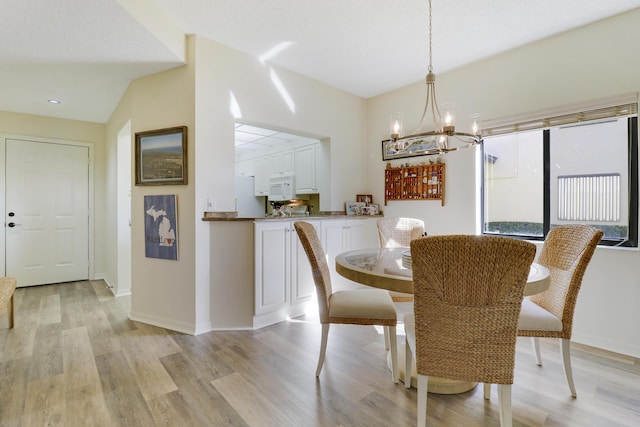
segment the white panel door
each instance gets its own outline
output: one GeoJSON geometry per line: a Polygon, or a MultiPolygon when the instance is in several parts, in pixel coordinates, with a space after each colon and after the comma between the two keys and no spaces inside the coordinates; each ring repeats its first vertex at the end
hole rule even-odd
{"type": "Polygon", "coordinates": [[[6,210],[5,214],[6,248],[6,274],[17,278],[18,286],[28,286],[88,279],[89,257],[89,198],[88,189],[89,147],[7,139],[6,146],[6,210]]]}

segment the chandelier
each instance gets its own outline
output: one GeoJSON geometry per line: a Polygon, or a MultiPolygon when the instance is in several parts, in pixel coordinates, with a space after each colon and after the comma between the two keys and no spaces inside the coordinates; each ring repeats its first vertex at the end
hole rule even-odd
{"type": "Polygon", "coordinates": [[[443,104],[444,120],[437,102],[435,88],[435,77],[432,64],[432,19],[431,0],[428,1],[429,31],[429,60],[428,73],[426,77],[427,92],[424,110],[420,121],[414,132],[409,135],[402,135],[402,115],[398,112],[391,117],[391,138],[383,142],[383,159],[387,159],[421,155],[435,155],[470,147],[480,144],[482,140],[477,121],[479,115],[472,115],[471,133],[456,131],[454,120],[454,104],[443,104]],[[430,131],[422,131],[423,126],[429,117],[434,129],[430,131]]]}

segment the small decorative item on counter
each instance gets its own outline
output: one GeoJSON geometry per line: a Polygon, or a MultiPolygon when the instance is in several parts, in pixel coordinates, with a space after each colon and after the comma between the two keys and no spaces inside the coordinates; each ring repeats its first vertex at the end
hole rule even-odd
{"type": "Polygon", "coordinates": [[[346,214],[349,215],[362,215],[363,213],[362,208],[366,206],[364,202],[346,202],[346,214]]]}
{"type": "Polygon", "coordinates": [[[366,207],[367,206],[372,203],[372,195],[368,195],[358,194],[356,197],[356,201],[359,202],[364,203],[366,207]]]}

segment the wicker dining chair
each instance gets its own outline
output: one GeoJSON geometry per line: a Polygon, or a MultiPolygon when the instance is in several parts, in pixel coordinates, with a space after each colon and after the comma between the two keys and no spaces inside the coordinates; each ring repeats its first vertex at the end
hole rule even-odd
{"type": "Polygon", "coordinates": [[[340,290],[333,293],[331,282],[330,273],[325,254],[314,226],[306,222],[296,221],[294,226],[310,263],[316,288],[320,322],[322,326],[322,333],[320,353],[315,376],[319,376],[324,362],[330,324],[375,325],[383,326],[389,333],[391,340],[391,350],[392,376],[394,383],[398,383],[398,372],[396,334],[397,314],[392,300],[387,291],[375,289],[340,290]]]}
{"type": "Polygon", "coordinates": [[[550,270],[550,287],[542,293],[530,296],[524,300],[518,326],[518,336],[531,337],[537,364],[542,365],[538,337],[559,338],[564,370],[572,397],[577,397],[573,379],[570,356],[570,343],[574,311],[583,276],[597,246],[603,235],[602,231],[587,225],[556,226],[548,233],[537,262],[550,270]]]}
{"type": "MultiPolygon", "coordinates": [[[[409,247],[411,240],[421,237],[425,234],[423,221],[419,219],[399,217],[380,218],[377,222],[377,227],[380,247],[387,248],[409,247]]],[[[389,291],[394,303],[411,303],[413,300],[413,295],[394,291],[389,291]]],[[[395,306],[400,313],[408,311],[412,311],[412,308],[407,308],[408,304],[402,304],[395,306]]],[[[389,349],[390,343],[390,339],[388,334],[385,329],[384,339],[386,349],[389,349]]]]}
{"type": "MultiPolygon", "coordinates": [[[[414,313],[405,316],[406,345],[405,378],[411,378],[413,356],[415,356],[418,379],[418,426],[426,426],[428,376],[457,380],[498,384],[501,426],[511,426],[511,386],[513,382],[517,325],[525,285],[536,250],[535,245],[526,241],[494,236],[449,235],[419,238],[411,242],[414,294],[414,313]]],[[[405,380],[405,386],[410,388],[410,381],[405,380]]]]}
{"type": "Polygon", "coordinates": [[[403,247],[409,247],[411,240],[422,236],[424,232],[424,221],[412,218],[390,217],[377,220],[377,225],[380,247],[390,248],[403,247]]]}
{"type": "Polygon", "coordinates": [[[4,313],[5,309],[7,310],[9,328],[14,328],[14,294],[17,284],[16,278],[10,277],[0,277],[0,314],[4,313]]]}
{"type": "MultiPolygon", "coordinates": [[[[377,223],[378,234],[380,247],[387,248],[409,247],[411,240],[424,236],[424,221],[412,218],[392,217],[379,219],[377,223]]],[[[394,302],[411,302],[414,297],[410,294],[389,291],[394,302]]]]}

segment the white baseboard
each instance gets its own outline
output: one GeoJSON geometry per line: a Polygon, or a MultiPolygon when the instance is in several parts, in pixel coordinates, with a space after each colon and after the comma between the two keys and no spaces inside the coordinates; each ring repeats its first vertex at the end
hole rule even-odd
{"type": "Polygon", "coordinates": [[[121,297],[131,295],[131,288],[125,289],[120,289],[110,278],[107,273],[99,273],[94,275],[94,280],[104,280],[110,290],[115,297],[121,297]]]}
{"type": "MultiPolygon", "coordinates": [[[[179,332],[190,335],[197,335],[195,325],[191,323],[181,322],[170,319],[138,313],[131,311],[129,317],[131,320],[144,323],[179,332]]],[[[202,333],[206,331],[201,331],[198,333],[202,333]]]]}
{"type": "Polygon", "coordinates": [[[604,337],[586,334],[578,334],[574,333],[572,336],[571,341],[581,344],[633,357],[640,358],[640,344],[636,343],[624,342],[610,340],[604,337]]]}

